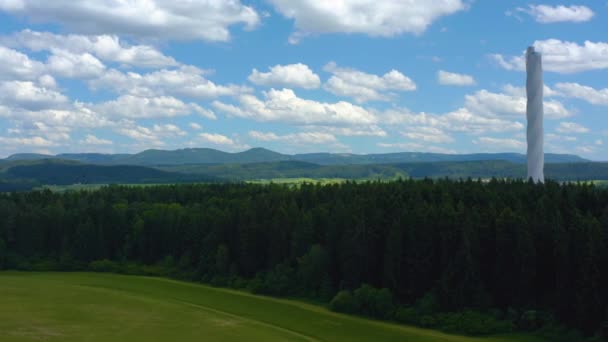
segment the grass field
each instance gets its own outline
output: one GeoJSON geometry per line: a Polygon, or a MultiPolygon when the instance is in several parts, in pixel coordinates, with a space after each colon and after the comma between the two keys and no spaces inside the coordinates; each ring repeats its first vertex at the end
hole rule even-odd
{"type": "Polygon", "coordinates": [[[273,179],[263,179],[253,180],[247,181],[247,183],[258,184],[268,184],[272,183],[277,184],[298,185],[299,184],[305,183],[318,184],[316,183],[325,184],[336,184],[343,183],[347,181],[347,179],[341,178],[317,178],[319,179],[311,178],[275,178],[273,179]]]}
{"type": "Polygon", "coordinates": [[[34,273],[0,272],[0,341],[252,341],[321,341],[480,341],[488,342],[511,341],[539,341],[531,337],[514,335],[483,338],[473,338],[449,335],[433,331],[367,320],[334,313],[320,307],[299,302],[256,296],[240,292],[157,278],[85,273],[34,273]]]}

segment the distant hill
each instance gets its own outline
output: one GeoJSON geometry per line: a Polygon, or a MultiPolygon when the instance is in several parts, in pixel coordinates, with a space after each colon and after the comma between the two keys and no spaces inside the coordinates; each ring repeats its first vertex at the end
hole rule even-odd
{"type": "Polygon", "coordinates": [[[114,163],[119,162],[128,158],[132,155],[128,154],[111,154],[89,153],[81,153],[79,154],[57,154],[56,158],[67,160],[71,160],[83,162],[87,163],[102,164],[114,163]]]}
{"type": "MultiPolygon", "coordinates": [[[[137,165],[150,166],[173,165],[214,164],[241,164],[286,161],[299,161],[323,165],[376,164],[389,164],[408,163],[485,161],[498,160],[521,164],[526,163],[526,155],[513,153],[475,154],[447,154],[408,152],[379,154],[355,154],[321,153],[287,155],[262,148],[254,148],[243,152],[231,153],[209,148],[189,148],[170,151],[151,149],[135,154],[99,154],[93,153],[71,154],[61,154],[54,156],[39,154],[16,154],[11,156],[6,160],[37,160],[53,158],[79,161],[85,163],[112,165],[137,165]]],[[[590,161],[575,155],[559,154],[546,154],[545,159],[547,164],[556,163],[582,163],[590,161]]]]}
{"type": "MultiPolygon", "coordinates": [[[[292,178],[303,178],[320,179],[325,178],[360,179],[429,178],[475,179],[504,178],[526,178],[526,168],[524,164],[505,161],[425,162],[383,164],[357,164],[323,165],[299,161],[283,161],[235,164],[212,164],[166,165],[153,167],[136,165],[112,165],[84,164],[73,160],[46,159],[42,160],[29,160],[5,161],[0,164],[0,191],[28,190],[41,185],[102,184],[153,184],[195,182],[242,181],[261,179],[292,178]]],[[[546,164],[545,173],[547,178],[560,181],[597,180],[608,180],[608,163],[587,163],[546,164]]]]}
{"type": "Polygon", "coordinates": [[[22,160],[37,160],[53,158],[56,156],[43,154],[29,153],[20,153],[18,154],[14,154],[5,159],[9,161],[22,160]]]}
{"type": "Polygon", "coordinates": [[[147,150],[120,160],[119,162],[136,165],[172,165],[195,164],[231,164],[236,163],[240,164],[251,163],[280,161],[289,159],[289,156],[261,148],[256,148],[241,152],[235,153],[230,153],[208,148],[192,148],[190,149],[183,149],[171,151],[157,150],[147,150]]]}
{"type": "Polygon", "coordinates": [[[169,172],[147,167],[131,165],[115,165],[107,166],[88,164],[81,164],[70,161],[66,162],[58,160],[42,160],[36,163],[20,164],[7,168],[0,179],[5,184],[12,183],[16,184],[29,183],[37,183],[45,185],[95,184],[112,184],[116,183],[125,184],[175,183],[205,181],[215,181],[212,177],[204,175],[193,175],[169,172]]]}
{"type": "MultiPolygon", "coordinates": [[[[406,178],[451,178],[455,179],[478,178],[486,179],[493,178],[526,178],[526,168],[524,164],[505,161],[430,162],[422,162],[391,164],[361,164],[339,165],[322,165],[297,161],[282,161],[269,163],[198,165],[178,165],[159,167],[165,171],[204,175],[223,180],[243,180],[285,178],[310,178],[383,179],[399,177],[406,178]]],[[[596,180],[608,180],[608,163],[568,163],[564,164],[547,164],[545,172],[547,177],[559,181],[596,180]]]]}
{"type": "MultiPolygon", "coordinates": [[[[477,161],[486,161],[499,160],[522,164],[526,163],[527,159],[526,155],[514,153],[494,153],[466,154],[449,154],[429,153],[407,152],[399,153],[375,154],[360,155],[352,154],[317,153],[309,154],[295,154],[291,159],[310,162],[325,165],[354,164],[381,164],[426,162],[454,162],[477,161]]],[[[587,160],[575,155],[559,154],[545,154],[545,163],[572,163],[589,162],[587,160]]]]}

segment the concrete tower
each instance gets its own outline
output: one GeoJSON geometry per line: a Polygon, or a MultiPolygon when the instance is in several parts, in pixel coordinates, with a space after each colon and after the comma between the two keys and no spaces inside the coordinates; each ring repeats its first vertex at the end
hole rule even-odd
{"type": "Polygon", "coordinates": [[[526,86],[527,94],[527,140],[528,146],[527,151],[528,173],[528,178],[532,178],[534,182],[544,182],[544,140],[543,119],[544,115],[543,104],[543,90],[544,86],[543,81],[542,58],[541,54],[535,51],[534,47],[528,47],[526,55],[527,82],[526,86]]]}

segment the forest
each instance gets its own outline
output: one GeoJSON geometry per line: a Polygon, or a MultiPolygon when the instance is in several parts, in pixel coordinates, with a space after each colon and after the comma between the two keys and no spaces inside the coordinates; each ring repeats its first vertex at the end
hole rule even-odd
{"type": "Polygon", "coordinates": [[[592,336],[600,340],[608,335],[608,191],[589,184],[534,183],[518,180],[400,180],[389,182],[371,181],[323,185],[305,184],[294,186],[247,184],[186,184],[143,187],[109,186],[96,191],[54,193],[49,190],[0,194],[0,269],[39,270],[82,270],[166,276],[243,289],[266,295],[303,298],[328,305],[337,311],[474,335],[519,330],[536,331],[544,329],[566,340],[592,336]]]}

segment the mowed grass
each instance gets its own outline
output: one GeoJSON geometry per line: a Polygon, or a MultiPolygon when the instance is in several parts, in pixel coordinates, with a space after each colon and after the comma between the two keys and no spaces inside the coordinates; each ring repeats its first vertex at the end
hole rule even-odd
{"type": "Polygon", "coordinates": [[[0,341],[249,341],[484,341],[488,342],[511,341],[539,341],[533,337],[516,335],[476,338],[449,335],[434,331],[374,321],[333,313],[324,308],[299,302],[256,296],[241,292],[158,278],[86,273],[34,273],[0,272],[0,341]]]}

